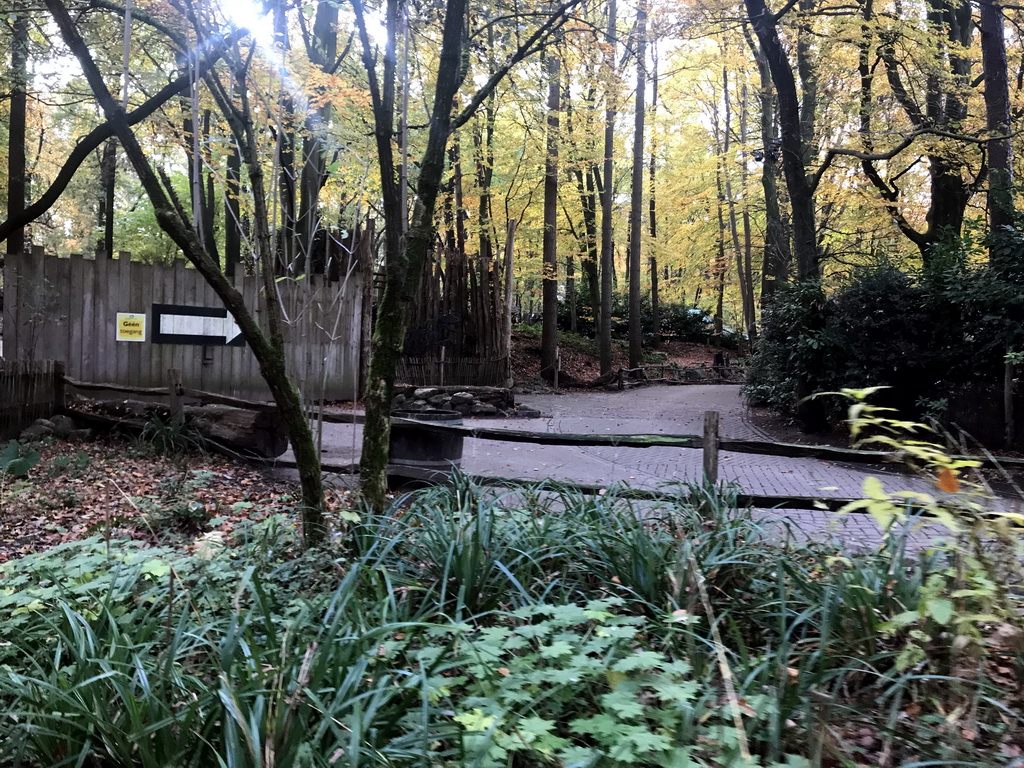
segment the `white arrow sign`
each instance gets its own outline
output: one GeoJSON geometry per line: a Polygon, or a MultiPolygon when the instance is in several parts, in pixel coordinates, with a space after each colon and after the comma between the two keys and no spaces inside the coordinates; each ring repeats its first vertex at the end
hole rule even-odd
{"type": "Polygon", "coordinates": [[[233,317],[229,315],[225,309],[176,305],[153,304],[154,330],[152,339],[154,343],[162,343],[208,345],[226,345],[239,346],[244,343],[241,333],[233,317]]]}

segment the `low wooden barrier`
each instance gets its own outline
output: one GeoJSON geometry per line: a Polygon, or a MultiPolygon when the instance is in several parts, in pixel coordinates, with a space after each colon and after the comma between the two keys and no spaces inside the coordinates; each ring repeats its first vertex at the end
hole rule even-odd
{"type": "MultiPolygon", "coordinates": [[[[718,411],[706,411],[703,434],[605,434],[553,433],[480,426],[452,425],[393,418],[392,423],[420,430],[469,438],[529,444],[590,447],[609,446],[624,448],[670,447],[703,450],[703,477],[706,482],[718,483],[718,459],[721,452],[813,459],[843,463],[877,465],[888,464],[903,465],[905,456],[899,452],[869,451],[827,446],[721,438],[718,411]]],[[[275,410],[274,403],[250,401],[182,387],[174,382],[174,371],[170,371],[170,388],[144,388],[102,383],[89,383],[66,379],[68,385],[85,390],[104,390],[149,395],[193,398],[205,402],[258,410],[275,410]]],[[[771,496],[741,493],[738,498],[741,504],[759,507],[834,511],[854,500],[848,498],[813,496],[771,496]]],[[[982,467],[1020,470],[1024,469],[1024,458],[987,455],[983,456],[953,455],[953,459],[975,461],[982,467]]],[[[469,475],[479,485],[513,487],[535,486],[537,481],[515,478],[469,475]]],[[[362,414],[321,411],[315,417],[326,423],[362,424],[364,420],[362,414]]],[[[620,492],[625,499],[654,500],[672,498],[666,492],[641,489],[626,489],[620,492]]],[[[358,464],[339,464],[324,460],[323,471],[341,474],[358,474],[358,464]]],[[[571,488],[582,493],[601,493],[606,486],[551,481],[553,486],[571,488]]],[[[277,459],[264,461],[266,465],[284,468],[295,468],[293,461],[277,459]]],[[[436,471],[423,479],[439,479],[436,471]]]]}

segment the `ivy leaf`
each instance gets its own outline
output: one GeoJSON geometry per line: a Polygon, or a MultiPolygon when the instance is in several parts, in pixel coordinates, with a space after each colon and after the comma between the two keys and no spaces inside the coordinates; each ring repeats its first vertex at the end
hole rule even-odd
{"type": "Polygon", "coordinates": [[[620,672],[627,672],[639,670],[644,670],[659,667],[664,660],[664,656],[660,653],[655,651],[645,650],[634,653],[618,661],[613,667],[613,670],[620,672]]]}
{"type": "Polygon", "coordinates": [[[954,606],[951,600],[942,598],[929,601],[926,605],[928,612],[935,621],[942,625],[949,624],[954,612],[954,606]]]}

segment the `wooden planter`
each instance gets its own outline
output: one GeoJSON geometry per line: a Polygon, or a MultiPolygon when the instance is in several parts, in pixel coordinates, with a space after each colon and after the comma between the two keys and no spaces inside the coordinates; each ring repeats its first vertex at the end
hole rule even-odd
{"type": "MultiPolygon", "coordinates": [[[[391,430],[391,439],[389,455],[389,476],[408,479],[441,481],[461,466],[464,436],[438,433],[419,429],[411,426],[393,423],[391,430]]],[[[397,411],[391,415],[396,418],[450,425],[462,425],[462,415],[454,411],[431,411],[425,412],[397,411]]]]}

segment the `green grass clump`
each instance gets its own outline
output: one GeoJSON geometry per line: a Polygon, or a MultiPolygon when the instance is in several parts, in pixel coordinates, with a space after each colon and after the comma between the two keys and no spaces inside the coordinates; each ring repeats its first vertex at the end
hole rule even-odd
{"type": "Polygon", "coordinates": [[[296,531],[279,515],[242,529],[228,540],[204,533],[185,548],[152,548],[126,541],[82,540],[0,566],[0,609],[5,617],[0,644],[0,766],[697,766],[835,766],[864,764],[990,766],[1023,744],[1017,678],[1021,667],[1013,604],[994,621],[976,620],[980,641],[964,644],[952,630],[983,596],[964,594],[948,551],[908,552],[906,532],[893,531],[874,551],[853,554],[835,544],[795,543],[736,505],[733,489],[682,487],[665,503],[634,502],[615,489],[588,497],[551,484],[500,494],[457,478],[453,486],[404,495],[382,516],[363,511],[340,533],[336,549],[296,556],[296,531]],[[916,610],[923,599],[929,610],[904,626],[893,620],[916,610]],[[925,651],[907,662],[908,641],[925,651]],[[948,598],[954,615],[936,613],[948,598]]]}

